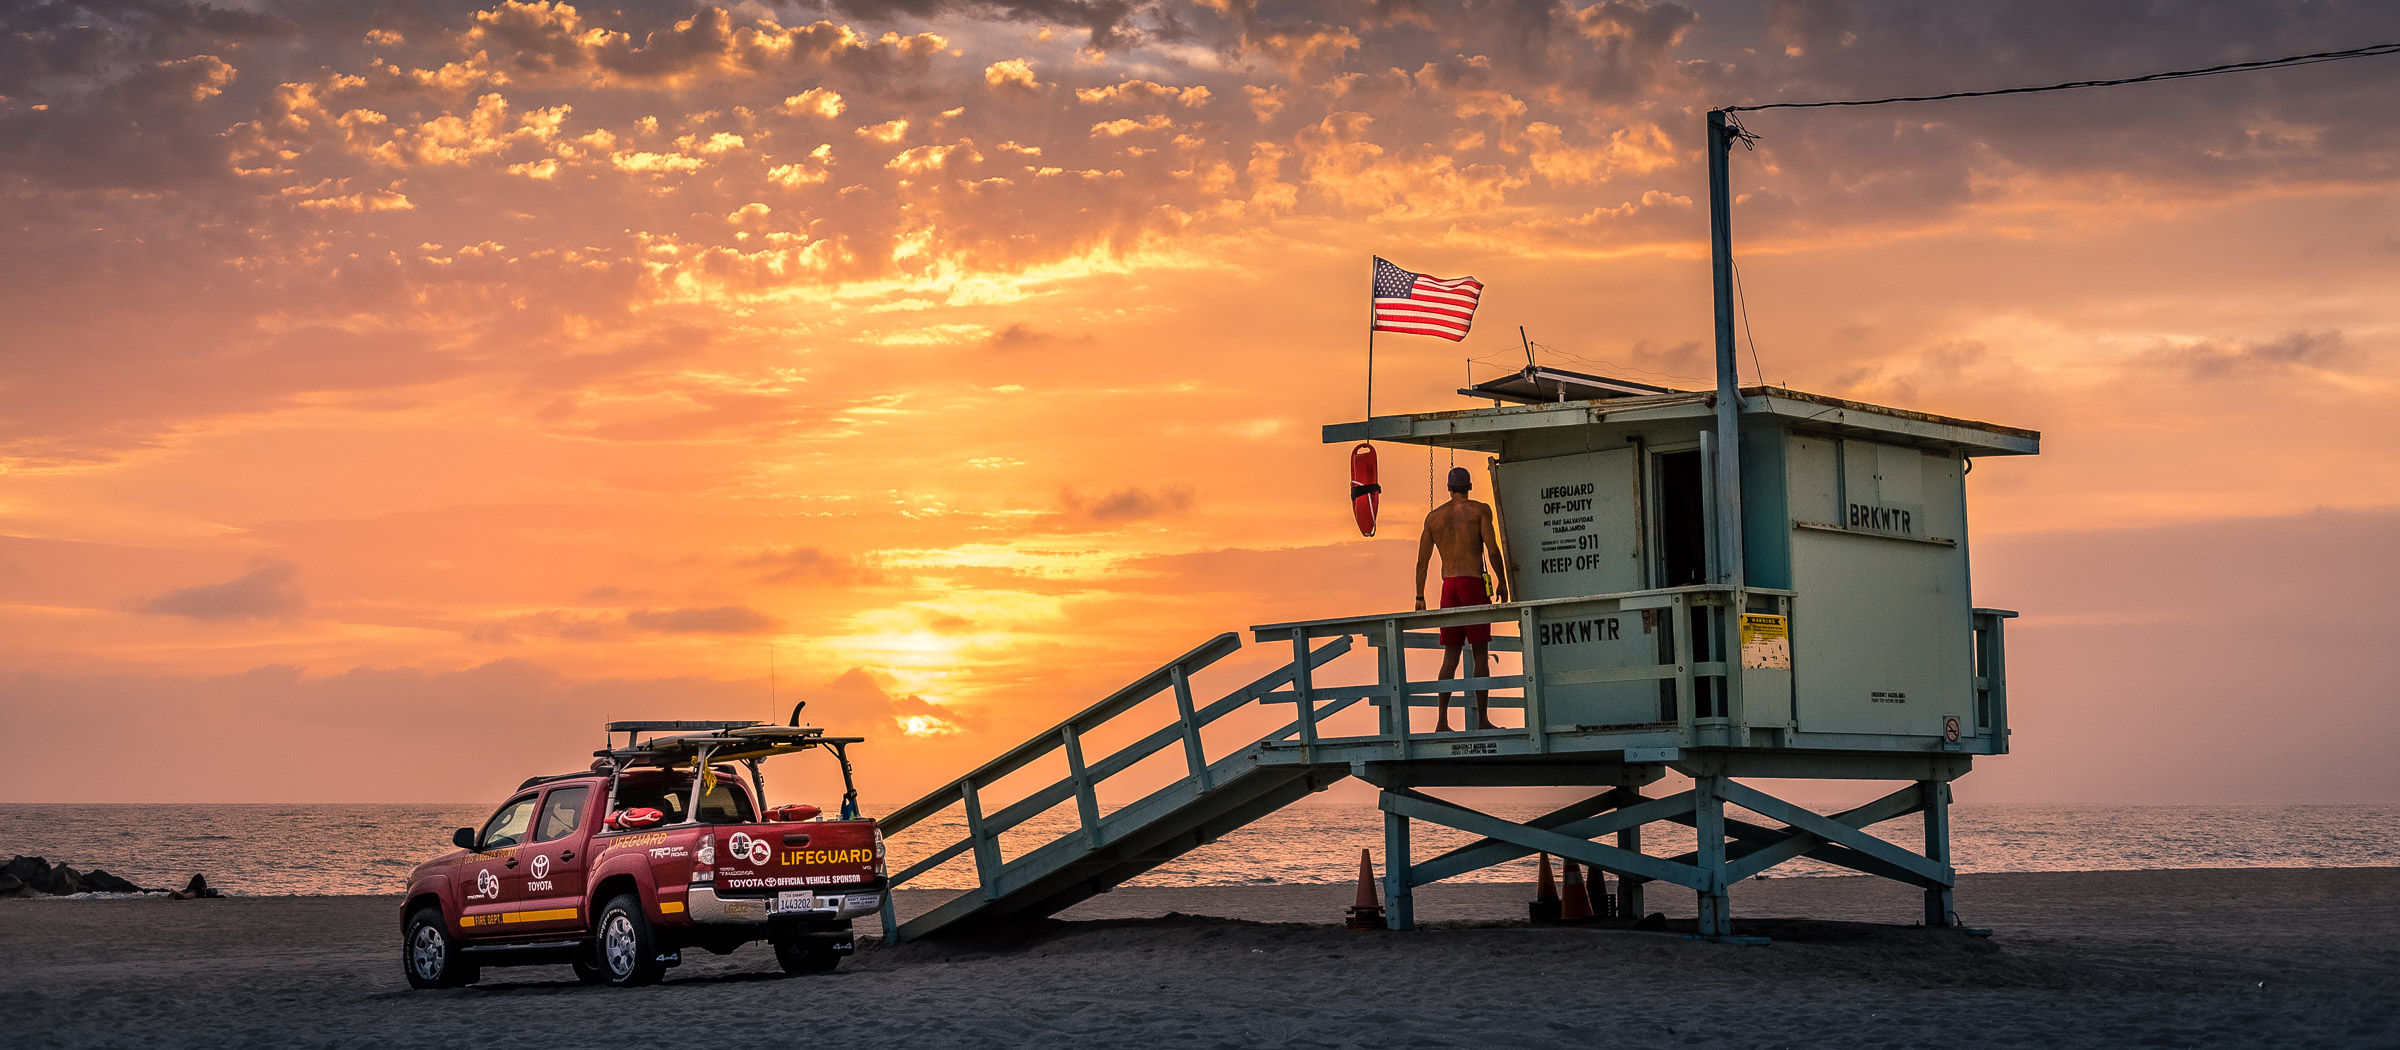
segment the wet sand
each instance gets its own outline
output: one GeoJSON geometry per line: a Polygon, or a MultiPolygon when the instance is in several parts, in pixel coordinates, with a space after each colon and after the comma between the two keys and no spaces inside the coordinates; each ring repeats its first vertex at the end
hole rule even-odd
{"type": "MultiPolygon", "coordinates": [[[[2400,1046],[2400,868],[2003,874],[1962,877],[1957,910],[1991,938],[1912,928],[1920,898],[1903,888],[1866,878],[1759,880],[1736,889],[1737,930],[1774,937],[1767,947],[1716,946],[1656,933],[1523,927],[1524,886],[1421,887],[1415,934],[1353,933],[1337,925],[1349,885],[1122,890],[1094,899],[1016,945],[867,944],[834,975],[784,978],[763,945],[720,958],[692,951],[661,987],[623,990],[578,986],[564,966],[490,970],[476,988],[416,993],[400,977],[396,898],[346,897],[161,900],[0,900],[0,1041],[11,1047],[663,1045],[1365,1047],[2115,1047],[2400,1046]]],[[[1688,917],[1690,895],[1652,888],[1650,907],[1688,917]]],[[[914,894],[903,905],[923,908],[939,895],[914,894]]]]}

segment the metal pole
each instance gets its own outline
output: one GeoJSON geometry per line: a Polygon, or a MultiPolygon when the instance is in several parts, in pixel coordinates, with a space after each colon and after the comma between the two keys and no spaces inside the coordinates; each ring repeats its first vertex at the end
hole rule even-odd
{"type": "Polygon", "coordinates": [[[1716,493],[1719,564],[1714,567],[1718,582],[1739,587],[1745,582],[1741,516],[1738,366],[1736,362],[1731,267],[1728,153],[1731,141],[1724,110],[1711,110],[1707,115],[1710,214],[1717,369],[1716,434],[1716,493]]]}

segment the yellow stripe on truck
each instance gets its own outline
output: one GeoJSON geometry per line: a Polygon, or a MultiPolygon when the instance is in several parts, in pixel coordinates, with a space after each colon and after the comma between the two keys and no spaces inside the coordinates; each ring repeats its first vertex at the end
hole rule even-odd
{"type": "Polygon", "coordinates": [[[554,909],[528,909],[505,912],[463,916],[460,921],[461,927],[469,927],[563,920],[572,920],[578,917],[579,909],[570,907],[554,909]]]}
{"type": "Polygon", "coordinates": [[[658,904],[659,911],[663,914],[675,914],[684,912],[685,906],[684,902],[670,901],[663,901],[658,904]]]}

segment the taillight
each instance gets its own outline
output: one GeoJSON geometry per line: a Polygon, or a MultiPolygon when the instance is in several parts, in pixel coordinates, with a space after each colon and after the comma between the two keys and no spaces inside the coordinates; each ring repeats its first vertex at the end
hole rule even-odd
{"type": "Polygon", "coordinates": [[[886,876],[885,857],[885,836],[878,827],[874,833],[874,857],[875,873],[878,878],[886,876]]]}

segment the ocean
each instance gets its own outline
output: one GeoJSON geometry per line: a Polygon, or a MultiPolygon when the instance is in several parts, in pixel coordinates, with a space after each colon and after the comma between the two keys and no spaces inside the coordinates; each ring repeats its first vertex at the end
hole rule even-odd
{"type": "MultiPolygon", "coordinates": [[[[160,805],[0,804],[0,855],[35,854],[82,869],[102,868],[146,886],[179,886],[194,872],[233,895],[350,895],[399,893],[412,866],[448,851],[451,829],[480,823],[491,811],[483,805],[332,804],[160,805]]],[[[1961,872],[2217,868],[2400,866],[2400,804],[2155,806],[1959,803],[1952,806],[1953,862],[1961,872]]],[[[1130,883],[1149,886],[1254,885],[1350,882],[1362,847],[1383,855],[1381,814],[1369,805],[1305,802],[1275,813],[1130,883]]],[[[890,842],[894,872],[962,836],[963,822],[936,819],[911,829],[890,842]]],[[[1071,827],[1072,815],[1053,813],[1001,838],[1004,857],[1016,855],[1071,827]]],[[[1472,836],[1417,822],[1411,850],[1420,860],[1471,840],[1472,836]]],[[[908,885],[924,888],[961,888],[972,884],[972,868],[963,856],[908,885]]],[[[1534,878],[1531,858],[1466,875],[1461,881],[1522,882],[1534,878]]],[[[1672,854],[1691,847],[1691,831],[1679,828],[1680,839],[1653,826],[1645,851],[1672,854]]],[[[1904,845],[1922,845],[1917,817],[1880,825],[1878,834],[1904,845]]],[[[1767,877],[1807,877],[1847,873],[1815,862],[1796,861],[1772,870],[1767,877]]],[[[1486,806],[1495,815],[1522,820],[1550,807],[1518,804],[1486,806]]]]}

